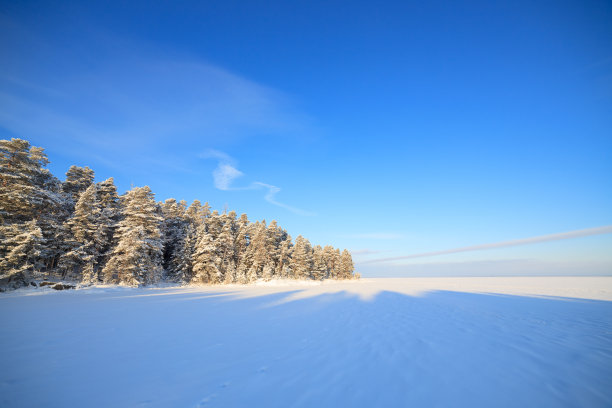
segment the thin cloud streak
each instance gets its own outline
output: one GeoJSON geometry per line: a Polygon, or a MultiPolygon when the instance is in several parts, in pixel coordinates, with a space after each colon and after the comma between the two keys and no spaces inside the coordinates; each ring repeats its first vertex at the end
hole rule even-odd
{"type": "Polygon", "coordinates": [[[307,216],[313,216],[317,214],[307,211],[279,202],[275,199],[277,193],[281,191],[279,187],[259,182],[255,182],[251,184],[254,187],[259,187],[267,189],[269,191],[265,194],[264,199],[268,202],[272,204],[288,210],[298,215],[307,216]]]}
{"type": "Polygon", "coordinates": [[[405,238],[403,234],[396,233],[380,232],[375,232],[373,233],[365,233],[353,234],[343,235],[342,238],[360,239],[383,240],[389,240],[400,239],[405,238]]]}
{"type": "Polygon", "coordinates": [[[403,256],[375,259],[357,263],[362,264],[381,263],[399,260],[436,256],[455,253],[501,248],[552,241],[612,233],[612,225],[585,229],[561,233],[547,235],[495,243],[483,244],[446,250],[429,252],[403,256]]]}
{"type": "Polygon", "coordinates": [[[236,168],[236,162],[233,158],[226,154],[216,150],[211,149],[198,156],[202,158],[212,158],[218,160],[218,164],[213,173],[213,182],[215,187],[220,190],[225,191],[263,190],[267,190],[264,196],[264,200],[274,205],[285,209],[295,214],[305,216],[313,216],[317,214],[291,206],[276,200],[276,196],[281,190],[279,187],[261,182],[254,182],[244,187],[237,187],[231,186],[234,180],[244,175],[241,171],[236,168]]]}
{"type": "Polygon", "coordinates": [[[213,158],[218,160],[221,162],[229,164],[235,165],[235,160],[230,156],[223,152],[213,149],[209,149],[198,156],[201,158],[207,159],[209,158],[213,158]]]}

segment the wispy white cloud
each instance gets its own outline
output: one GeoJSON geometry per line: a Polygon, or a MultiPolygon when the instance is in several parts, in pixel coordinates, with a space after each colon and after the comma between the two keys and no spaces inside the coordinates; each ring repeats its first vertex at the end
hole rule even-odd
{"type": "Polygon", "coordinates": [[[405,237],[404,234],[389,232],[372,232],[368,233],[349,234],[341,236],[344,238],[359,239],[382,240],[388,240],[401,239],[405,237]]]}
{"type": "Polygon", "coordinates": [[[213,174],[214,184],[217,189],[224,190],[226,191],[230,189],[230,186],[233,180],[243,175],[243,173],[235,168],[231,165],[227,164],[219,164],[219,166],[214,170],[213,174]]]}
{"type": "Polygon", "coordinates": [[[266,134],[294,133],[301,125],[301,119],[291,114],[286,100],[280,93],[203,62],[174,62],[144,58],[127,62],[120,58],[122,67],[107,66],[87,77],[77,76],[61,81],[53,81],[58,96],[51,95],[42,87],[38,91],[30,86],[27,90],[15,83],[8,84],[0,71],[0,102],[3,107],[2,124],[16,134],[72,140],[76,143],[121,153],[124,149],[160,146],[170,139],[178,143],[194,143],[222,139],[229,140],[266,134]]]}
{"type": "Polygon", "coordinates": [[[220,161],[218,162],[225,163],[235,165],[235,161],[232,157],[221,151],[213,149],[208,149],[199,155],[200,158],[208,159],[209,158],[216,159],[220,161]]]}
{"type": "Polygon", "coordinates": [[[445,250],[428,252],[403,256],[375,259],[363,261],[360,264],[379,263],[425,257],[429,257],[456,253],[500,248],[531,244],[552,241],[612,233],[612,225],[566,232],[546,235],[528,238],[470,246],[445,250]]]}
{"type": "MultiPolygon", "coordinates": [[[[93,159],[101,157],[122,167],[142,167],[144,162],[151,168],[169,168],[181,161],[180,157],[220,140],[230,144],[246,138],[276,136],[303,137],[312,130],[310,118],[296,107],[291,98],[281,92],[212,64],[189,56],[169,55],[152,47],[99,33],[90,33],[93,46],[86,49],[75,49],[52,43],[28,29],[11,24],[0,24],[0,36],[15,40],[2,51],[7,63],[0,65],[0,126],[18,137],[47,142],[46,147],[63,145],[63,154],[93,159]],[[49,57],[57,63],[48,65],[49,57]]],[[[237,176],[228,167],[224,175],[237,176]]]]}
{"type": "Polygon", "coordinates": [[[208,158],[215,159],[219,162],[213,173],[213,180],[215,188],[220,190],[227,191],[232,189],[231,185],[235,179],[245,175],[241,171],[236,168],[236,161],[231,157],[225,153],[214,149],[209,149],[199,155],[200,158],[208,158]]]}
{"type": "Polygon", "coordinates": [[[314,213],[295,207],[288,205],[277,200],[276,196],[281,190],[279,187],[269,184],[257,181],[244,186],[237,187],[232,185],[234,180],[245,174],[236,168],[237,164],[235,159],[223,152],[216,150],[210,149],[200,155],[201,158],[212,158],[218,160],[218,165],[213,171],[213,179],[214,185],[217,189],[225,191],[256,190],[266,190],[264,198],[269,203],[287,210],[298,215],[309,216],[315,215],[314,213]]]}

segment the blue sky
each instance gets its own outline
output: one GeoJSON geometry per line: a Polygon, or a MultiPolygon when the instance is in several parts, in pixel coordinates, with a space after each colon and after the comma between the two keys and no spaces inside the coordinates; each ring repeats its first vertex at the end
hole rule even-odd
{"type": "MultiPolygon", "coordinates": [[[[214,208],[246,212],[251,219],[275,219],[295,237],[300,233],[315,243],[351,249],[357,262],[507,241],[612,225],[612,3],[604,1],[574,2],[293,2],[69,2],[21,1],[1,4],[0,137],[21,137],[47,149],[53,173],[61,177],[71,164],[92,166],[98,180],[113,176],[121,192],[133,186],[150,185],[159,200],[170,198],[209,201],[214,208]]],[[[608,233],[523,245],[357,265],[365,276],[535,274],[612,274],[612,235],[608,233]]]]}

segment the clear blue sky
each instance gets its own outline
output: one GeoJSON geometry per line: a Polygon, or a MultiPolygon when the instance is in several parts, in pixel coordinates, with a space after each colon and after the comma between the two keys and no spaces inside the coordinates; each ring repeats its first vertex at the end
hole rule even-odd
{"type": "MultiPolygon", "coordinates": [[[[302,234],[315,243],[353,249],[355,261],[408,255],[611,225],[612,217],[612,5],[609,1],[417,2],[285,2],[185,2],[62,2],[4,1],[0,7],[0,138],[21,137],[47,149],[53,173],[61,177],[71,164],[93,167],[98,181],[113,176],[122,193],[132,185],[150,185],[159,200],[170,198],[209,201],[214,208],[228,207],[255,219],[276,220],[294,236],[302,234]]],[[[612,274],[612,234],[606,234],[565,240],[357,266],[365,275],[524,274],[612,274]]]]}

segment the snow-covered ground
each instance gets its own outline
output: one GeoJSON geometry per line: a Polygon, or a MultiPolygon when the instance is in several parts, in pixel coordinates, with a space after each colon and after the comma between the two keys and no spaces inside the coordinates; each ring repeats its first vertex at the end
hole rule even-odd
{"type": "Polygon", "coordinates": [[[563,407],[612,407],[612,278],[520,278],[438,278],[364,279],[360,281],[315,283],[277,282],[248,287],[203,287],[138,289],[101,287],[72,291],[24,290],[0,295],[0,407],[392,407],[396,406],[563,407]]]}

